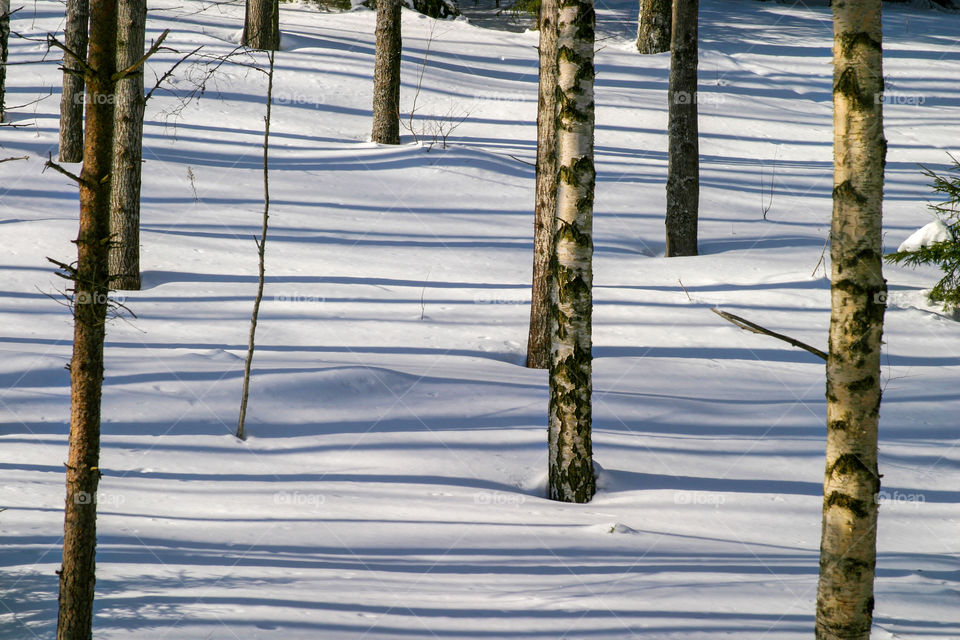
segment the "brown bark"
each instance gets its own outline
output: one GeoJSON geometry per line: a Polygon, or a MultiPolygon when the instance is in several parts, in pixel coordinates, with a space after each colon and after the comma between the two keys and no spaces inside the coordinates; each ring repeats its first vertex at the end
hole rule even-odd
{"type": "MultiPolygon", "coordinates": [[[[84,85],[84,77],[79,71],[77,61],[70,55],[65,53],[62,61],[64,66],[60,112],[59,149],[59,161],[64,162],[80,162],[84,155],[83,143],[84,85]]],[[[64,46],[84,59],[87,54],[89,19],[89,7],[88,0],[67,0],[66,23],[64,35],[64,46]]]]}
{"type": "MultiPolygon", "coordinates": [[[[118,81],[116,87],[117,100],[114,127],[114,147],[112,164],[110,213],[111,243],[109,257],[109,269],[112,289],[140,290],[139,237],[143,116],[145,103],[144,92],[144,72],[142,64],[135,72],[118,81]]],[[[126,0],[118,5],[117,69],[126,69],[134,65],[144,54],[145,42],[146,0],[126,0]]]]}
{"type": "Polygon", "coordinates": [[[108,288],[109,198],[115,96],[112,78],[116,71],[117,0],[93,0],[91,4],[92,23],[88,63],[92,70],[86,77],[87,106],[85,138],[80,193],[80,228],[77,240],[78,256],[74,287],[74,347],[70,365],[71,383],[71,419],[67,468],[63,555],[60,583],[57,640],[89,640],[92,636],[92,612],[95,580],[96,498],[100,474],[99,466],[100,416],[103,370],[103,354],[108,288]]]}
{"type": "Polygon", "coordinates": [[[881,399],[880,372],[881,343],[887,287],[882,274],[882,194],[886,143],[883,136],[882,109],[882,37],[880,0],[834,0],[834,88],[834,181],[831,238],[831,315],[827,369],[827,426],[826,461],[815,635],[818,640],[869,640],[874,602],[873,585],[876,560],[876,533],[880,479],[877,458],[879,412],[881,399]]]}
{"type": "Polygon", "coordinates": [[[672,0],[640,0],[640,4],[638,20],[638,29],[636,45],[638,50],[641,54],[655,54],[670,51],[672,14],[672,0]]]}
{"type": "Polygon", "coordinates": [[[669,164],[667,186],[666,237],[666,256],[696,256],[698,252],[699,158],[697,91],[698,37],[697,33],[698,11],[698,0],[675,0],[673,7],[673,27],[671,47],[671,63],[668,94],[669,108],[669,164]]]}
{"type": "Polygon", "coordinates": [[[246,9],[244,27],[242,38],[242,45],[255,49],[275,51],[279,49],[280,43],[279,12],[279,0],[246,0],[246,9]]]}
{"type": "Polygon", "coordinates": [[[401,28],[401,7],[400,0],[379,0],[377,4],[376,37],[376,51],[374,75],[372,141],[381,144],[400,144],[399,132],[400,68],[402,47],[401,28]]]}
{"type": "Polygon", "coordinates": [[[556,137],[557,45],[557,0],[542,0],[540,7],[539,26],[539,91],[537,121],[537,146],[533,268],[530,320],[529,329],[526,366],[530,368],[548,369],[550,361],[549,311],[550,258],[553,252],[554,219],[556,212],[557,178],[556,137]]]}

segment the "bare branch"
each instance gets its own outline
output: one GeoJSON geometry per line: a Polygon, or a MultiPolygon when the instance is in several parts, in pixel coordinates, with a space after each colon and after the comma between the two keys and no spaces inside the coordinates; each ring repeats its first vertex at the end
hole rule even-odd
{"type": "Polygon", "coordinates": [[[52,161],[52,157],[48,155],[48,161],[44,163],[44,168],[51,168],[74,181],[79,185],[87,184],[84,179],[68,171],[58,164],[52,161]]]}
{"type": "Polygon", "coordinates": [[[828,357],[826,353],[818,349],[788,336],[774,332],[743,318],[712,307],[711,311],[740,328],[754,333],[766,335],[783,341],[794,346],[805,350],[817,356],[826,361],[828,357]]]}
{"type": "MultiPolygon", "coordinates": [[[[59,42],[52,34],[48,34],[47,41],[48,48],[52,46],[59,48],[68,56],[72,58],[74,62],[80,67],[80,71],[85,74],[95,74],[94,70],[87,63],[85,59],[69,48],[65,45],[59,42]]],[[[71,71],[75,72],[78,70],[73,70],[65,69],[65,71],[71,71]]]]}
{"type": "Polygon", "coordinates": [[[11,161],[21,160],[25,160],[29,159],[29,155],[23,155],[25,156],[15,157],[10,157],[2,159],[0,159],[0,163],[3,163],[11,161]]]}
{"type": "Polygon", "coordinates": [[[169,29],[166,29],[148,50],[139,60],[129,67],[114,74],[111,78],[112,81],[116,82],[136,72],[160,47],[162,43],[166,38],[169,33],[169,29]]]}
{"type": "Polygon", "coordinates": [[[162,84],[166,79],[170,77],[180,64],[184,62],[189,58],[201,50],[204,47],[201,45],[185,55],[171,67],[159,78],[154,86],[146,95],[143,102],[147,102],[153,94],[162,84]]]}

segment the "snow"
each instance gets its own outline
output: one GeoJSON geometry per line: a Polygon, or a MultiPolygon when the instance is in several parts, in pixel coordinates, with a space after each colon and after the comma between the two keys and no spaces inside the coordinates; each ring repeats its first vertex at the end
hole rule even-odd
{"type": "MultiPolygon", "coordinates": [[[[257,264],[253,237],[260,228],[264,75],[242,65],[223,65],[200,98],[176,115],[177,98],[159,90],[147,106],[142,232],[144,288],[122,296],[136,316],[111,320],[107,334],[95,637],[102,640],[496,638],[798,639],[811,637],[818,566],[824,439],[824,366],[814,355],[728,325],[709,311],[714,305],[823,349],[829,320],[829,251],[822,259],[831,214],[830,8],[735,0],[704,0],[701,12],[701,257],[663,259],[667,55],[640,57],[633,48],[636,2],[619,0],[599,7],[594,437],[601,492],[586,506],[544,500],[546,373],[524,369],[531,256],[537,34],[481,30],[462,20],[438,22],[404,11],[403,114],[409,113],[420,64],[433,34],[417,112],[419,124],[458,110],[470,113],[443,150],[439,144],[373,145],[369,136],[374,14],[366,9],[337,14],[283,4],[284,51],[277,56],[271,173],[273,206],[246,443],[233,438],[257,264]]],[[[3,242],[0,318],[0,463],[2,482],[0,639],[54,638],[67,434],[71,317],[55,298],[64,285],[45,259],[74,260],[78,205],[74,185],[42,165],[57,143],[57,62],[9,67],[8,102],[15,105],[53,94],[10,115],[22,128],[0,130],[4,157],[30,154],[30,160],[0,164],[3,242]]],[[[880,451],[883,482],[876,589],[876,638],[960,638],[957,531],[960,471],[956,426],[960,345],[958,325],[924,306],[923,293],[939,276],[935,268],[885,268],[889,284],[880,451]]],[[[886,238],[903,238],[922,221],[929,192],[919,166],[946,165],[960,114],[959,22],[941,13],[886,6],[886,238]]],[[[227,54],[242,23],[242,3],[152,2],[148,40],[170,27],[169,47],[227,54]]],[[[14,30],[35,38],[62,28],[62,4],[40,0],[14,15],[14,30]]],[[[43,42],[12,40],[11,62],[40,59],[43,42]]],[[[187,63],[175,75],[181,96],[203,75],[187,63]]],[[[173,65],[183,54],[165,50],[149,64],[148,77],[173,65]]]]}
{"type": "Polygon", "coordinates": [[[952,237],[946,224],[939,220],[935,220],[922,227],[909,236],[904,242],[900,244],[897,250],[898,252],[909,251],[916,251],[924,247],[928,247],[940,242],[950,241],[952,237]]]}

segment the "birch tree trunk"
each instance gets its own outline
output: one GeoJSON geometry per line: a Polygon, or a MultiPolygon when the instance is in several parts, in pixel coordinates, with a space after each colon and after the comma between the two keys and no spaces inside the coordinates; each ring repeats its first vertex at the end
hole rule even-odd
{"type": "Polygon", "coordinates": [[[831,240],[831,315],[827,369],[827,436],[819,583],[817,598],[816,635],[817,640],[867,640],[870,636],[874,603],[873,584],[876,559],[876,531],[880,477],[877,462],[878,422],[881,397],[880,360],[886,284],[882,274],[882,194],[886,145],[882,122],[882,55],[881,0],[833,0],[834,39],[834,180],[831,240]]]}
{"type": "Polygon", "coordinates": [[[591,420],[592,366],[592,223],[595,177],[593,157],[594,131],[594,65],[595,17],[593,0],[563,0],[558,12],[558,46],[557,139],[558,185],[551,292],[551,349],[548,445],[549,451],[549,499],[570,502],[588,502],[595,492],[596,484],[592,462],[591,420]]]}
{"type": "MultiPolygon", "coordinates": [[[[145,103],[144,90],[144,69],[142,65],[136,72],[118,81],[116,87],[117,100],[114,127],[114,145],[111,178],[110,224],[112,236],[109,257],[109,271],[111,278],[111,288],[125,290],[140,290],[139,239],[143,117],[145,103]]],[[[123,0],[118,6],[117,69],[125,69],[135,64],[144,54],[145,42],[146,0],[123,0]]]]}
{"type": "Polygon", "coordinates": [[[654,54],[670,51],[671,39],[672,7],[672,0],[640,0],[640,6],[638,19],[637,48],[641,54],[654,54]]]}
{"type": "Polygon", "coordinates": [[[666,237],[666,256],[696,256],[698,252],[699,157],[697,91],[698,37],[697,33],[698,11],[698,0],[675,0],[673,7],[673,24],[671,48],[671,62],[668,97],[669,107],[669,164],[667,186],[666,237]]]}
{"type": "Polygon", "coordinates": [[[533,270],[530,319],[526,366],[530,368],[547,369],[550,363],[549,300],[550,262],[553,251],[554,218],[556,213],[557,191],[556,122],[557,66],[557,0],[542,0],[540,5],[539,28],[539,91],[537,121],[537,147],[533,270]]]}
{"type": "Polygon", "coordinates": [[[279,49],[280,43],[279,12],[279,0],[246,0],[244,29],[242,36],[242,45],[254,49],[275,51],[279,49]]]}
{"type": "Polygon", "coordinates": [[[86,91],[90,97],[86,112],[86,127],[80,193],[80,226],[77,240],[78,256],[74,286],[74,345],[70,366],[71,388],[71,415],[68,461],[66,467],[66,494],[62,568],[60,572],[59,610],[57,640],[89,640],[92,636],[92,612],[95,580],[96,498],[99,480],[100,417],[103,374],[103,352],[108,293],[108,260],[110,180],[115,95],[112,77],[116,73],[117,0],[92,0],[89,65],[93,71],[86,76],[86,91]]]}
{"type": "Polygon", "coordinates": [[[376,47],[374,77],[372,141],[381,144],[400,144],[399,132],[400,68],[402,47],[401,30],[401,7],[400,0],[378,0],[377,5],[376,32],[376,47]]]}
{"type": "MultiPolygon", "coordinates": [[[[64,54],[63,63],[64,70],[63,75],[59,130],[59,161],[64,162],[79,162],[83,159],[84,151],[83,147],[84,79],[75,60],[69,54],[64,54]]],[[[66,21],[64,36],[64,45],[82,58],[86,58],[89,22],[89,9],[88,0],[67,0],[66,21]]]]}

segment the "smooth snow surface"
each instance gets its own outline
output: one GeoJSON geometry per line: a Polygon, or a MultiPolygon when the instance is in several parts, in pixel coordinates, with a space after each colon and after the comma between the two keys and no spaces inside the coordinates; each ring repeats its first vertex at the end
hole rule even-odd
{"type": "MultiPolygon", "coordinates": [[[[367,9],[338,14],[283,4],[284,51],[277,55],[271,169],[272,215],[246,443],[233,438],[257,267],[255,243],[262,209],[261,148],[266,78],[251,67],[224,63],[212,77],[186,62],[147,105],[142,228],[144,290],[121,294],[135,315],[112,320],[107,328],[95,637],[99,640],[674,639],[800,640],[812,637],[821,517],[824,438],[824,364],[813,355],[766,337],[742,332],[709,311],[715,305],[820,348],[827,348],[831,195],[831,27],[828,7],[734,0],[705,0],[701,10],[701,257],[663,259],[667,56],[635,53],[636,0],[599,6],[595,317],[595,451],[602,489],[589,505],[545,501],[547,378],[523,367],[532,257],[537,34],[484,31],[463,20],[436,22],[405,10],[402,112],[410,114],[421,62],[428,56],[414,121],[416,131],[463,119],[446,142],[376,146],[369,137],[375,15],[367,9]],[[202,81],[205,87],[182,110],[179,103],[202,81]]],[[[72,318],[57,294],[65,287],[45,258],[74,261],[78,203],[75,185],[42,165],[56,149],[60,75],[52,52],[43,63],[9,66],[7,85],[13,128],[0,129],[3,157],[30,154],[30,160],[0,163],[3,286],[0,290],[0,463],[2,470],[0,639],[54,638],[66,460],[72,318]]],[[[924,302],[938,270],[887,268],[891,294],[885,333],[880,465],[883,477],[875,633],[878,638],[960,638],[960,454],[958,444],[960,328],[924,302]]],[[[939,170],[948,164],[960,120],[960,16],[885,6],[886,238],[895,243],[923,223],[930,192],[918,163],[939,170]]],[[[148,41],[170,27],[169,47],[148,64],[148,85],[194,46],[213,57],[231,52],[242,21],[243,3],[151,2],[148,41]]],[[[14,15],[13,30],[36,40],[12,39],[11,63],[43,59],[45,33],[62,30],[62,3],[38,0],[14,15]]],[[[236,59],[263,66],[263,54],[236,59]]]]}
{"type": "Polygon", "coordinates": [[[900,244],[897,250],[898,252],[909,251],[916,251],[923,247],[928,247],[937,243],[951,240],[951,235],[948,227],[940,220],[935,220],[922,227],[909,236],[904,242],[900,244]]]}

